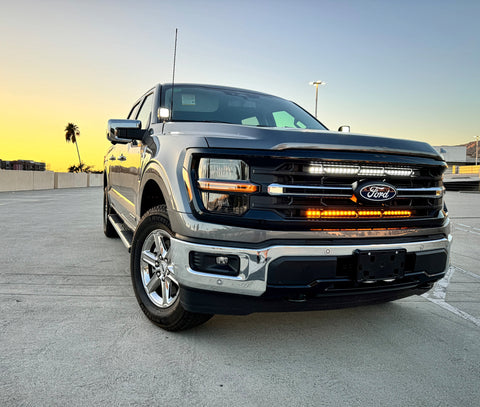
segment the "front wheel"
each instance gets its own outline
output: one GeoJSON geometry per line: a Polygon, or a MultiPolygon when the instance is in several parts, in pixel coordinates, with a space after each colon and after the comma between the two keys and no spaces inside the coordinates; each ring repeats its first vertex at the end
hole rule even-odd
{"type": "Polygon", "coordinates": [[[165,330],[176,331],[188,329],[206,322],[212,315],[194,313],[184,310],[180,302],[182,291],[176,279],[172,255],[171,239],[172,233],[165,206],[158,206],[149,210],[141,219],[134,236],[131,251],[131,274],[133,286],[138,303],[145,314],[151,321],[165,330]]]}

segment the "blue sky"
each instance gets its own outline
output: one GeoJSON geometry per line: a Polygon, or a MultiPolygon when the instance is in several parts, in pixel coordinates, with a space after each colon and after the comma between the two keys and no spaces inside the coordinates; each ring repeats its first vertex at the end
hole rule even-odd
{"type": "Polygon", "coordinates": [[[480,103],[480,1],[468,0],[381,1],[373,0],[343,1],[214,1],[161,1],[18,1],[4,3],[0,17],[1,54],[0,79],[4,116],[0,121],[0,143],[4,142],[9,128],[4,121],[18,122],[21,118],[20,110],[28,106],[39,110],[30,117],[37,119],[42,137],[48,138],[54,125],[45,119],[44,108],[61,123],[74,121],[83,129],[81,141],[88,150],[98,144],[98,137],[104,142],[104,130],[107,119],[125,116],[134,100],[154,83],[171,81],[175,27],[179,29],[176,79],[180,82],[209,83],[242,87],[267,92],[293,100],[313,113],[315,89],[307,83],[318,79],[328,83],[319,89],[319,117],[331,130],[348,123],[355,132],[423,140],[435,145],[453,145],[470,141],[479,133],[476,124],[480,103]]]}

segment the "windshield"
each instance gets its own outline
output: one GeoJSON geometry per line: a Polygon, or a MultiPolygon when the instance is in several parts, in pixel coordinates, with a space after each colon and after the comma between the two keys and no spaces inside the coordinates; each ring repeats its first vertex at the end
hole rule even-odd
{"type": "MultiPolygon", "coordinates": [[[[282,98],[239,89],[191,85],[175,85],[174,90],[172,121],[216,122],[251,126],[308,129],[326,130],[326,128],[312,116],[297,105],[282,98]]],[[[171,86],[163,86],[161,106],[170,109],[172,93],[171,86]]]]}

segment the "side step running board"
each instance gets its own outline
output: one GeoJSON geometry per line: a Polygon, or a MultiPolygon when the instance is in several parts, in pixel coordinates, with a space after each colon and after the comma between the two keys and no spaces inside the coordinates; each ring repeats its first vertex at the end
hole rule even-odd
{"type": "Polygon", "coordinates": [[[130,229],[125,226],[121,219],[118,215],[109,215],[108,218],[110,222],[118,234],[121,240],[130,252],[131,246],[133,239],[133,233],[130,229]]]}

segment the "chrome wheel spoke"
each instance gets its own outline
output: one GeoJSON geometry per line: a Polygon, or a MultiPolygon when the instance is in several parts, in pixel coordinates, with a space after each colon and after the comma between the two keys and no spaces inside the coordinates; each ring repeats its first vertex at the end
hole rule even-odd
{"type": "Polygon", "coordinates": [[[178,283],[175,278],[172,274],[173,267],[172,266],[168,266],[168,273],[166,278],[171,282],[169,283],[175,284],[173,285],[178,286],[178,283]]]}
{"type": "Polygon", "coordinates": [[[162,282],[161,278],[155,273],[154,273],[152,277],[146,286],[148,293],[151,293],[156,291],[162,282]]]}
{"type": "Polygon", "coordinates": [[[170,296],[170,285],[168,280],[167,279],[163,279],[161,283],[162,291],[162,303],[164,306],[168,305],[169,300],[170,296]]]}
{"type": "Polygon", "coordinates": [[[151,232],[146,238],[142,246],[141,257],[141,276],[144,289],[150,300],[153,304],[160,308],[168,308],[178,300],[179,286],[175,278],[174,270],[174,266],[170,261],[170,246],[171,238],[169,233],[160,229],[158,229],[151,232]]]}
{"type": "Polygon", "coordinates": [[[155,234],[154,237],[157,253],[158,253],[161,259],[165,259],[168,251],[165,246],[164,242],[164,238],[160,235],[159,234],[155,234]]]}
{"type": "Polygon", "coordinates": [[[142,261],[149,265],[153,267],[156,267],[157,260],[157,256],[155,254],[148,250],[146,250],[142,252],[142,261]]]}

